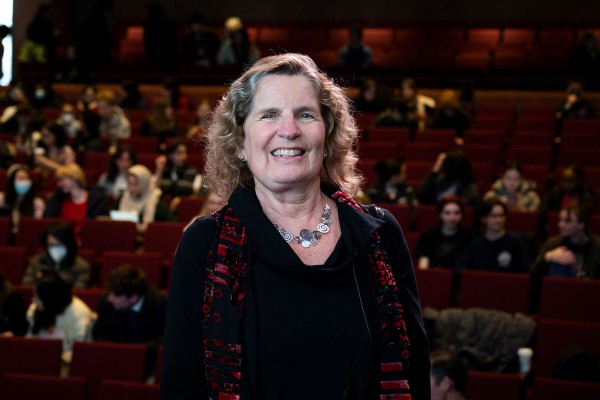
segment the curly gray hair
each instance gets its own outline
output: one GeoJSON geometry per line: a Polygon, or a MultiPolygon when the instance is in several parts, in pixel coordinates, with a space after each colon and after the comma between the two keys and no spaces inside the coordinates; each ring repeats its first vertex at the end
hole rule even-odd
{"type": "Polygon", "coordinates": [[[332,184],[352,195],[356,193],[363,179],[356,167],[358,158],[354,149],[358,136],[358,129],[350,111],[349,100],[346,92],[324,73],[320,71],[312,59],[306,55],[288,53],[262,58],[233,83],[214,111],[212,121],[206,135],[205,160],[205,187],[227,199],[238,185],[251,178],[252,174],[247,165],[238,158],[237,152],[242,146],[244,138],[243,125],[252,105],[260,80],[270,74],[299,75],[307,77],[314,87],[316,95],[320,103],[326,129],[325,147],[327,156],[321,169],[321,181],[332,184]]]}

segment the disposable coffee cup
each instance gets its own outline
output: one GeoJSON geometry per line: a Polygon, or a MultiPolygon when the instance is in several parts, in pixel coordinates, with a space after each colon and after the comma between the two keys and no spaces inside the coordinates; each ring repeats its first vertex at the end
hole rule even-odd
{"type": "Polygon", "coordinates": [[[45,149],[42,147],[35,147],[33,151],[34,155],[39,156],[44,155],[45,153],[45,149]]]}
{"type": "Polygon", "coordinates": [[[533,354],[533,350],[530,348],[519,348],[518,350],[519,368],[521,373],[527,373],[530,371],[531,367],[531,361],[533,354]]]}

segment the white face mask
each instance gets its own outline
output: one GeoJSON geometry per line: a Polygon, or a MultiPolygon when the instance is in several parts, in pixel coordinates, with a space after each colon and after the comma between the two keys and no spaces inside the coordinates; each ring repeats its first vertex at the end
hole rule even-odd
{"type": "Polygon", "coordinates": [[[66,124],[68,124],[72,122],[75,119],[73,114],[71,113],[63,113],[61,116],[61,121],[66,124]]]}
{"type": "Polygon", "coordinates": [[[28,193],[31,188],[32,184],[32,180],[17,180],[19,181],[14,181],[14,186],[15,190],[18,195],[23,196],[28,193]]]}
{"type": "Polygon", "coordinates": [[[48,253],[54,262],[58,264],[63,261],[66,256],[67,252],[67,250],[66,246],[62,245],[52,245],[48,247],[48,253]]]}

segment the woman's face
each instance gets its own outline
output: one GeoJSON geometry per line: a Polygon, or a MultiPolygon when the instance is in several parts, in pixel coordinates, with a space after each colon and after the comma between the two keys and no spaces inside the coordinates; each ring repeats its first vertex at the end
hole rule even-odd
{"type": "Polygon", "coordinates": [[[141,188],[139,184],[138,180],[135,176],[131,175],[129,175],[127,181],[127,188],[129,193],[131,197],[137,198],[141,196],[141,188]]]}
{"type": "Polygon", "coordinates": [[[508,169],[504,174],[502,178],[503,184],[505,188],[508,193],[516,193],[521,183],[521,175],[519,171],[515,169],[508,169]]]}
{"type": "Polygon", "coordinates": [[[498,233],[504,230],[506,219],[506,215],[502,206],[498,205],[495,205],[489,214],[482,219],[487,228],[488,232],[498,233]]]}
{"type": "Polygon", "coordinates": [[[170,159],[174,166],[179,167],[180,167],[186,164],[188,156],[187,147],[188,146],[183,145],[179,145],[169,156],[170,159]]]}
{"type": "Polygon", "coordinates": [[[128,169],[132,166],[132,160],[131,155],[128,151],[124,151],[116,160],[116,162],[118,169],[120,173],[126,173],[128,169]]]}
{"type": "Polygon", "coordinates": [[[558,225],[561,236],[566,237],[573,237],[583,232],[585,227],[584,223],[579,222],[574,214],[575,213],[570,213],[566,210],[561,210],[559,216],[558,225]]]}
{"type": "Polygon", "coordinates": [[[55,137],[53,133],[48,130],[49,129],[44,128],[42,131],[42,142],[48,147],[54,146],[55,142],[55,137]]]}
{"type": "Polygon", "coordinates": [[[309,183],[318,184],[325,151],[325,125],[321,112],[321,106],[312,84],[305,76],[269,75],[259,81],[254,100],[243,127],[245,135],[242,147],[237,154],[244,156],[255,181],[257,190],[265,189],[274,192],[280,192],[295,188],[305,189],[309,183]]]}
{"type": "Polygon", "coordinates": [[[561,184],[566,193],[569,194],[575,193],[578,188],[579,188],[581,184],[578,180],[576,175],[572,169],[568,168],[563,171],[561,182],[561,184]]]}
{"type": "Polygon", "coordinates": [[[78,187],[77,181],[73,178],[69,176],[65,175],[59,177],[57,183],[58,187],[60,187],[64,194],[65,193],[69,193],[73,190],[78,187]]]}
{"type": "Polygon", "coordinates": [[[443,208],[439,216],[441,220],[444,227],[450,229],[456,229],[460,223],[462,219],[462,213],[460,208],[458,204],[454,203],[447,203],[443,208]]]}
{"type": "Polygon", "coordinates": [[[29,181],[30,179],[29,174],[24,170],[19,170],[15,172],[14,178],[15,182],[22,181],[29,181]]]}

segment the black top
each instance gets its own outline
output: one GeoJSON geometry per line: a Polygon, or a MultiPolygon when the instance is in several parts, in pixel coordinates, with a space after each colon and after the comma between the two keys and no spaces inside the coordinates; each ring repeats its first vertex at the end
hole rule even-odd
{"type": "Polygon", "coordinates": [[[432,267],[454,268],[470,242],[474,236],[472,231],[460,228],[454,235],[448,236],[443,234],[440,227],[434,227],[424,232],[419,236],[415,251],[415,260],[426,256],[429,260],[429,266],[432,267]]]}
{"type": "Polygon", "coordinates": [[[483,234],[472,240],[461,260],[459,260],[457,268],[460,270],[464,269],[483,270],[497,272],[511,272],[516,273],[525,272],[529,272],[527,252],[523,243],[520,238],[509,232],[494,241],[488,240],[483,234]]]}
{"type": "Polygon", "coordinates": [[[5,295],[4,299],[0,299],[0,333],[11,331],[16,336],[23,336],[27,333],[28,327],[28,322],[26,318],[27,305],[19,293],[11,290],[9,290],[5,295]]]}
{"type": "MultiPolygon", "coordinates": [[[[366,248],[371,232],[379,227],[399,286],[399,299],[404,307],[404,316],[411,344],[410,381],[415,400],[429,398],[429,347],[424,333],[410,258],[398,224],[387,211],[382,221],[346,206],[338,205],[343,236],[324,265],[305,266],[264,214],[253,190],[238,189],[230,200],[230,205],[247,230],[250,248],[246,278],[246,304],[242,321],[242,399],[308,399],[378,398],[381,331],[371,274],[365,258],[366,248]],[[357,289],[361,292],[362,308],[357,289]],[[364,317],[368,320],[370,335],[364,317]],[[392,243],[384,238],[394,238],[392,243]],[[357,276],[355,283],[353,268],[357,276]]],[[[162,397],[172,399],[206,399],[202,342],[202,313],[204,278],[207,251],[215,238],[216,226],[213,217],[205,217],[198,220],[186,230],[177,252],[171,284],[161,385],[162,397]]]]}

